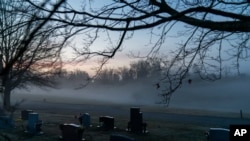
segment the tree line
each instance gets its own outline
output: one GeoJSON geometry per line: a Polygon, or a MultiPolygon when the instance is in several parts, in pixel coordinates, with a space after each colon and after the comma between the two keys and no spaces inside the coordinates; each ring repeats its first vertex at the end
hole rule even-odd
{"type": "Polygon", "coordinates": [[[53,82],[58,82],[63,80],[65,82],[67,81],[71,83],[72,82],[80,83],[83,82],[88,82],[102,84],[113,84],[119,82],[123,82],[125,83],[144,79],[142,80],[149,79],[147,80],[154,79],[159,79],[162,73],[164,67],[161,63],[160,60],[154,59],[142,59],[137,61],[131,62],[129,66],[125,66],[117,68],[103,68],[98,74],[94,76],[90,76],[87,71],[82,70],[78,69],[73,71],[69,71],[65,69],[61,70],[61,72],[50,76],[50,80],[55,81],[53,82]]]}

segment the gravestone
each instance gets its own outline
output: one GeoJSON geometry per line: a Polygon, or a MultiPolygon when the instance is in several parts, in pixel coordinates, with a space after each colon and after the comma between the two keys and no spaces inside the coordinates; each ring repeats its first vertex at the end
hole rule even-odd
{"type": "Polygon", "coordinates": [[[31,112],[33,113],[29,113],[28,118],[27,132],[30,133],[38,133],[42,134],[41,128],[42,124],[42,122],[43,121],[39,120],[39,114],[37,113],[31,112]]]}
{"type": "Polygon", "coordinates": [[[61,131],[62,135],[60,138],[61,141],[83,141],[86,140],[82,138],[83,134],[82,136],[84,130],[80,125],[72,124],[61,124],[59,127],[61,131]]]}
{"type": "Polygon", "coordinates": [[[33,111],[31,110],[22,110],[21,113],[21,119],[24,120],[28,120],[29,113],[33,113],[33,111]]]}
{"type": "Polygon", "coordinates": [[[99,122],[101,123],[101,127],[105,130],[110,130],[114,129],[114,117],[108,116],[103,116],[99,117],[99,122]]]}
{"type": "Polygon", "coordinates": [[[4,110],[1,108],[0,109],[0,116],[5,116],[6,115],[4,110]]]}
{"type": "Polygon", "coordinates": [[[4,116],[5,115],[1,116],[0,117],[0,129],[10,129],[14,128],[14,122],[12,118],[6,115],[4,116]]]}
{"type": "Polygon", "coordinates": [[[145,123],[143,123],[143,114],[144,113],[140,112],[140,108],[136,107],[132,107],[130,110],[130,121],[128,123],[128,131],[130,131],[134,133],[144,133],[146,132],[146,128],[147,124],[145,123]]]}
{"type": "Polygon", "coordinates": [[[110,137],[110,141],[135,141],[135,139],[134,138],[130,138],[130,137],[124,135],[112,134],[110,137]]]}
{"type": "Polygon", "coordinates": [[[14,128],[14,121],[13,120],[10,116],[6,115],[5,111],[1,108],[0,109],[0,129],[10,129],[14,128]]]}
{"type": "Polygon", "coordinates": [[[230,133],[229,129],[219,128],[210,128],[208,138],[209,141],[229,141],[230,137],[230,133]]]}
{"type": "Polygon", "coordinates": [[[79,117],[79,121],[81,125],[87,128],[89,128],[91,125],[90,115],[87,113],[84,114],[79,117]]]}

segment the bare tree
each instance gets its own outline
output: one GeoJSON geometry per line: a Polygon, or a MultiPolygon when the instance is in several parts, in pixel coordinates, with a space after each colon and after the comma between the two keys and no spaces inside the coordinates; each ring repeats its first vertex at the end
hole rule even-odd
{"type": "Polygon", "coordinates": [[[118,68],[118,71],[121,77],[121,80],[124,82],[132,82],[130,81],[134,80],[134,75],[133,71],[129,68],[124,66],[125,67],[122,67],[118,68]]]}
{"type": "MultiPolygon", "coordinates": [[[[85,1],[84,6],[81,10],[73,9],[66,1],[64,7],[55,11],[56,16],[49,17],[49,21],[58,22],[70,28],[76,32],[80,32],[87,27],[90,32],[85,32],[92,39],[84,46],[80,48],[75,48],[78,54],[85,59],[95,56],[103,56],[103,62],[106,63],[109,58],[112,58],[121,47],[124,41],[132,37],[134,32],[139,30],[148,29],[151,33],[152,39],[150,42],[152,49],[145,57],[153,58],[157,55],[162,47],[166,47],[166,40],[173,29],[182,23],[185,27],[180,29],[177,39],[180,35],[184,41],[179,43],[175,48],[162,63],[165,67],[164,74],[159,83],[165,88],[161,94],[163,97],[163,102],[168,103],[172,93],[178,89],[194,63],[200,68],[201,76],[204,79],[208,79],[215,80],[220,78],[224,61],[229,60],[235,60],[235,66],[238,70],[240,60],[248,58],[250,24],[249,7],[249,0],[243,0],[236,1],[232,0],[178,0],[174,1],[166,0],[113,0],[108,2],[98,9],[94,7],[96,1],[85,1]],[[90,46],[97,38],[100,34],[100,30],[103,33],[107,33],[107,37],[109,42],[113,40],[117,41],[117,44],[101,50],[92,50],[90,46]],[[120,35],[115,39],[108,37],[114,32],[120,35]],[[218,72],[210,78],[211,72],[218,72]],[[223,55],[224,51],[228,55],[223,55]],[[64,15],[63,19],[60,15],[64,15]]],[[[29,3],[38,9],[50,13],[54,10],[38,5],[29,1],[29,3]]],[[[43,19],[42,17],[37,17],[38,20],[43,19]]]]}
{"type": "Polygon", "coordinates": [[[149,77],[151,69],[151,67],[148,61],[144,60],[138,60],[140,61],[132,62],[130,65],[130,67],[131,71],[135,73],[135,75],[136,79],[140,79],[149,77]]]}
{"type": "MultiPolygon", "coordinates": [[[[50,14],[46,14],[39,10],[31,6],[25,1],[7,0],[1,0],[0,3],[0,49],[0,66],[1,70],[0,75],[2,81],[1,85],[3,88],[2,94],[3,104],[3,108],[6,110],[12,110],[11,101],[11,91],[15,88],[21,88],[25,87],[27,83],[31,83],[40,86],[48,86],[52,87],[55,83],[46,79],[51,73],[58,72],[54,70],[60,70],[61,66],[60,55],[61,50],[65,43],[65,39],[61,36],[64,36],[56,30],[57,28],[52,26],[52,24],[47,24],[49,17],[53,16],[53,12],[60,7],[61,3],[55,3],[52,8],[52,12],[50,14]],[[35,19],[37,15],[45,17],[43,18],[45,19],[40,21],[35,19]]],[[[44,5],[47,3],[43,3],[42,7],[44,5]]]]}
{"type": "Polygon", "coordinates": [[[119,78],[118,71],[116,69],[106,68],[102,70],[99,74],[96,79],[96,81],[101,83],[102,84],[117,84],[115,83],[119,82],[119,78]]]}

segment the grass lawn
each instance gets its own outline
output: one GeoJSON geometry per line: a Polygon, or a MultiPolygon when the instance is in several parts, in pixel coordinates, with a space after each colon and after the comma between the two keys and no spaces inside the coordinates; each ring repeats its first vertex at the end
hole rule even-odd
{"type": "MultiPolygon", "coordinates": [[[[178,123],[158,121],[153,120],[147,121],[148,125],[147,130],[148,128],[149,133],[145,134],[136,134],[130,133],[125,131],[127,125],[128,119],[123,117],[115,117],[115,123],[116,129],[109,131],[104,131],[96,126],[99,125],[99,121],[98,116],[91,116],[91,120],[93,127],[86,129],[83,134],[84,138],[89,141],[109,141],[110,135],[113,134],[120,134],[135,138],[138,141],[207,141],[204,135],[204,131],[210,127],[206,127],[198,125],[194,125],[183,123],[178,123]]],[[[42,129],[44,133],[43,135],[32,135],[24,132],[24,128],[27,123],[20,120],[20,112],[18,112],[14,115],[15,119],[16,128],[9,130],[5,130],[1,129],[0,133],[5,135],[9,137],[13,141],[57,141],[61,133],[60,128],[59,130],[59,125],[63,123],[74,123],[78,124],[78,120],[75,117],[75,115],[58,114],[58,113],[41,112],[37,111],[39,114],[39,118],[43,120],[43,124],[42,129]]],[[[6,140],[0,137],[0,141],[4,141],[6,140]]]]}

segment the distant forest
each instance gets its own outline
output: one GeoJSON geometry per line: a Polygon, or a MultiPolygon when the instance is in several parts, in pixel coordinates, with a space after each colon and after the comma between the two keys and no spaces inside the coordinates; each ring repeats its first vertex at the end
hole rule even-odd
{"type": "Polygon", "coordinates": [[[92,83],[105,84],[112,84],[120,82],[129,82],[138,80],[153,79],[160,78],[164,66],[160,61],[154,60],[138,60],[140,61],[132,62],[128,67],[126,66],[118,68],[104,68],[95,75],[97,76],[90,76],[87,71],[80,70],[68,71],[64,69],[59,73],[56,74],[52,76],[50,76],[53,80],[61,82],[69,81],[70,82],[76,82],[91,81],[92,83]]]}
{"type": "MultiPolygon", "coordinates": [[[[131,83],[129,82],[147,81],[151,81],[158,82],[164,75],[167,65],[162,63],[163,62],[159,59],[149,59],[145,60],[139,60],[135,62],[131,62],[129,66],[126,66],[118,68],[105,68],[100,71],[95,77],[91,77],[86,71],[80,70],[68,71],[64,69],[59,73],[56,74],[52,76],[50,76],[50,80],[51,79],[62,84],[76,85],[78,83],[87,83],[89,82],[97,84],[107,84],[105,85],[113,84],[111,85],[118,84],[131,83]]],[[[202,79],[202,76],[204,76],[207,74],[202,74],[197,66],[194,65],[191,71],[190,71],[186,77],[188,79],[194,79],[192,80],[202,79]]],[[[230,71],[230,69],[225,67],[222,75],[223,75],[224,78],[228,78],[234,76],[230,71]]],[[[242,74],[242,76],[246,77],[246,74],[242,74]]],[[[214,74],[209,74],[212,75],[214,74]]]]}

